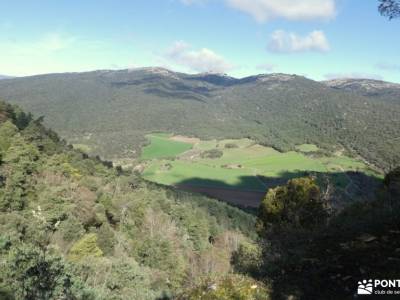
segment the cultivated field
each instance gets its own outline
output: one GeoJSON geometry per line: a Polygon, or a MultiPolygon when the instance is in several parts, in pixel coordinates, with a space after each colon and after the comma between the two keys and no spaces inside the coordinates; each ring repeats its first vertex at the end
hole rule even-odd
{"type": "Polygon", "coordinates": [[[150,144],[143,148],[141,158],[144,159],[167,158],[171,158],[176,156],[192,148],[192,144],[174,140],[172,136],[168,134],[158,133],[156,134],[152,134],[147,136],[150,142],[150,144]]]}
{"type": "Polygon", "coordinates": [[[300,145],[296,147],[296,151],[282,153],[270,148],[259,145],[248,139],[232,140],[215,140],[203,141],[194,138],[176,137],[166,134],[153,134],[148,136],[150,144],[143,149],[141,158],[145,167],[142,176],[151,181],[184,189],[203,193],[236,204],[256,207],[268,188],[284,183],[289,179],[311,173],[319,175],[328,174],[332,182],[344,192],[350,190],[349,186],[353,184],[348,172],[360,172],[374,177],[379,176],[360,160],[340,155],[323,156],[316,145],[300,145]]]}

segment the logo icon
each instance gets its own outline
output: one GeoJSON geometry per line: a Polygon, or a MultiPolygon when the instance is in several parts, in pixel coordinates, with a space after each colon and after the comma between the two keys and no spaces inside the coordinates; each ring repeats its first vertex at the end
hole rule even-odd
{"type": "Polygon", "coordinates": [[[373,282],[370,278],[370,280],[366,281],[368,280],[359,281],[358,283],[358,287],[357,294],[360,295],[371,295],[373,292],[373,282]]]}

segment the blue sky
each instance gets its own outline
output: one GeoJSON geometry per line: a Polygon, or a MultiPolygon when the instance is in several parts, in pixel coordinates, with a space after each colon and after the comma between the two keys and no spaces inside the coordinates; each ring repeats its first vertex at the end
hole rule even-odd
{"type": "Polygon", "coordinates": [[[148,0],[144,1],[120,0],[62,0],[12,1],[0,0],[0,74],[19,76],[60,72],[75,72],[102,69],[120,69],[153,66],[162,66],[178,71],[193,73],[211,71],[225,73],[238,77],[262,73],[279,72],[304,75],[312,79],[321,80],[338,77],[359,77],[376,78],[400,83],[400,20],[390,21],[380,16],[377,10],[378,0],[148,0]]]}

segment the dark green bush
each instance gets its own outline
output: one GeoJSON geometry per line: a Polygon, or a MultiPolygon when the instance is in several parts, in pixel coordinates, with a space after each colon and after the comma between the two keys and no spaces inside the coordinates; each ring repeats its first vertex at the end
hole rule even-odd
{"type": "Polygon", "coordinates": [[[201,153],[201,157],[204,158],[215,159],[219,158],[223,156],[223,152],[221,150],[217,149],[210,149],[212,150],[208,150],[201,153]]]}
{"type": "Polygon", "coordinates": [[[234,143],[226,143],[224,147],[227,149],[231,149],[238,148],[238,145],[234,143]]]}

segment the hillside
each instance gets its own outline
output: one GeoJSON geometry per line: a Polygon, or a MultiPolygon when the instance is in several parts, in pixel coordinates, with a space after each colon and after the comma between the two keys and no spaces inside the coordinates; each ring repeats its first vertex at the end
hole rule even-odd
{"type": "MultiPolygon", "coordinates": [[[[0,260],[2,267],[0,274],[0,298],[9,300],[32,299],[75,299],[79,300],[138,299],[179,299],[183,300],[212,299],[266,300],[271,299],[352,299],[359,280],[373,276],[395,278],[399,268],[399,168],[390,172],[370,196],[369,201],[351,203],[340,211],[333,211],[326,202],[331,192],[312,177],[296,178],[268,191],[259,209],[257,218],[228,205],[200,196],[178,191],[147,182],[120,168],[112,168],[111,163],[90,157],[62,142],[57,134],[41,125],[41,118],[35,119],[18,108],[0,102],[0,260]]],[[[315,145],[302,145],[300,151],[315,151],[315,145]]],[[[146,150],[145,155],[158,155],[154,147],[146,150]]],[[[175,143],[172,149],[176,153],[186,149],[175,143]]]]}
{"type": "Polygon", "coordinates": [[[250,241],[254,235],[254,217],[244,212],[217,201],[145,182],[133,175],[111,167],[110,163],[91,158],[63,143],[54,132],[43,127],[40,120],[36,120],[16,107],[0,102],[0,260],[2,267],[0,275],[0,299],[166,299],[193,285],[204,276],[221,275],[231,273],[230,256],[240,242],[250,241]]]}
{"type": "Polygon", "coordinates": [[[219,139],[248,137],[262,144],[284,151],[293,150],[296,144],[314,144],[323,149],[333,152],[344,147],[354,155],[358,155],[381,168],[387,168],[399,160],[400,132],[400,104],[395,101],[377,101],[374,97],[332,87],[300,76],[281,74],[260,75],[237,79],[225,75],[209,73],[194,75],[173,72],[162,68],[145,68],[131,70],[54,74],[12,79],[0,82],[0,97],[20,105],[25,109],[33,112],[35,116],[45,116],[45,123],[56,130],[71,143],[80,145],[89,152],[98,154],[108,159],[137,157],[147,133],[159,131],[198,137],[204,139],[215,138],[219,139]]]}

